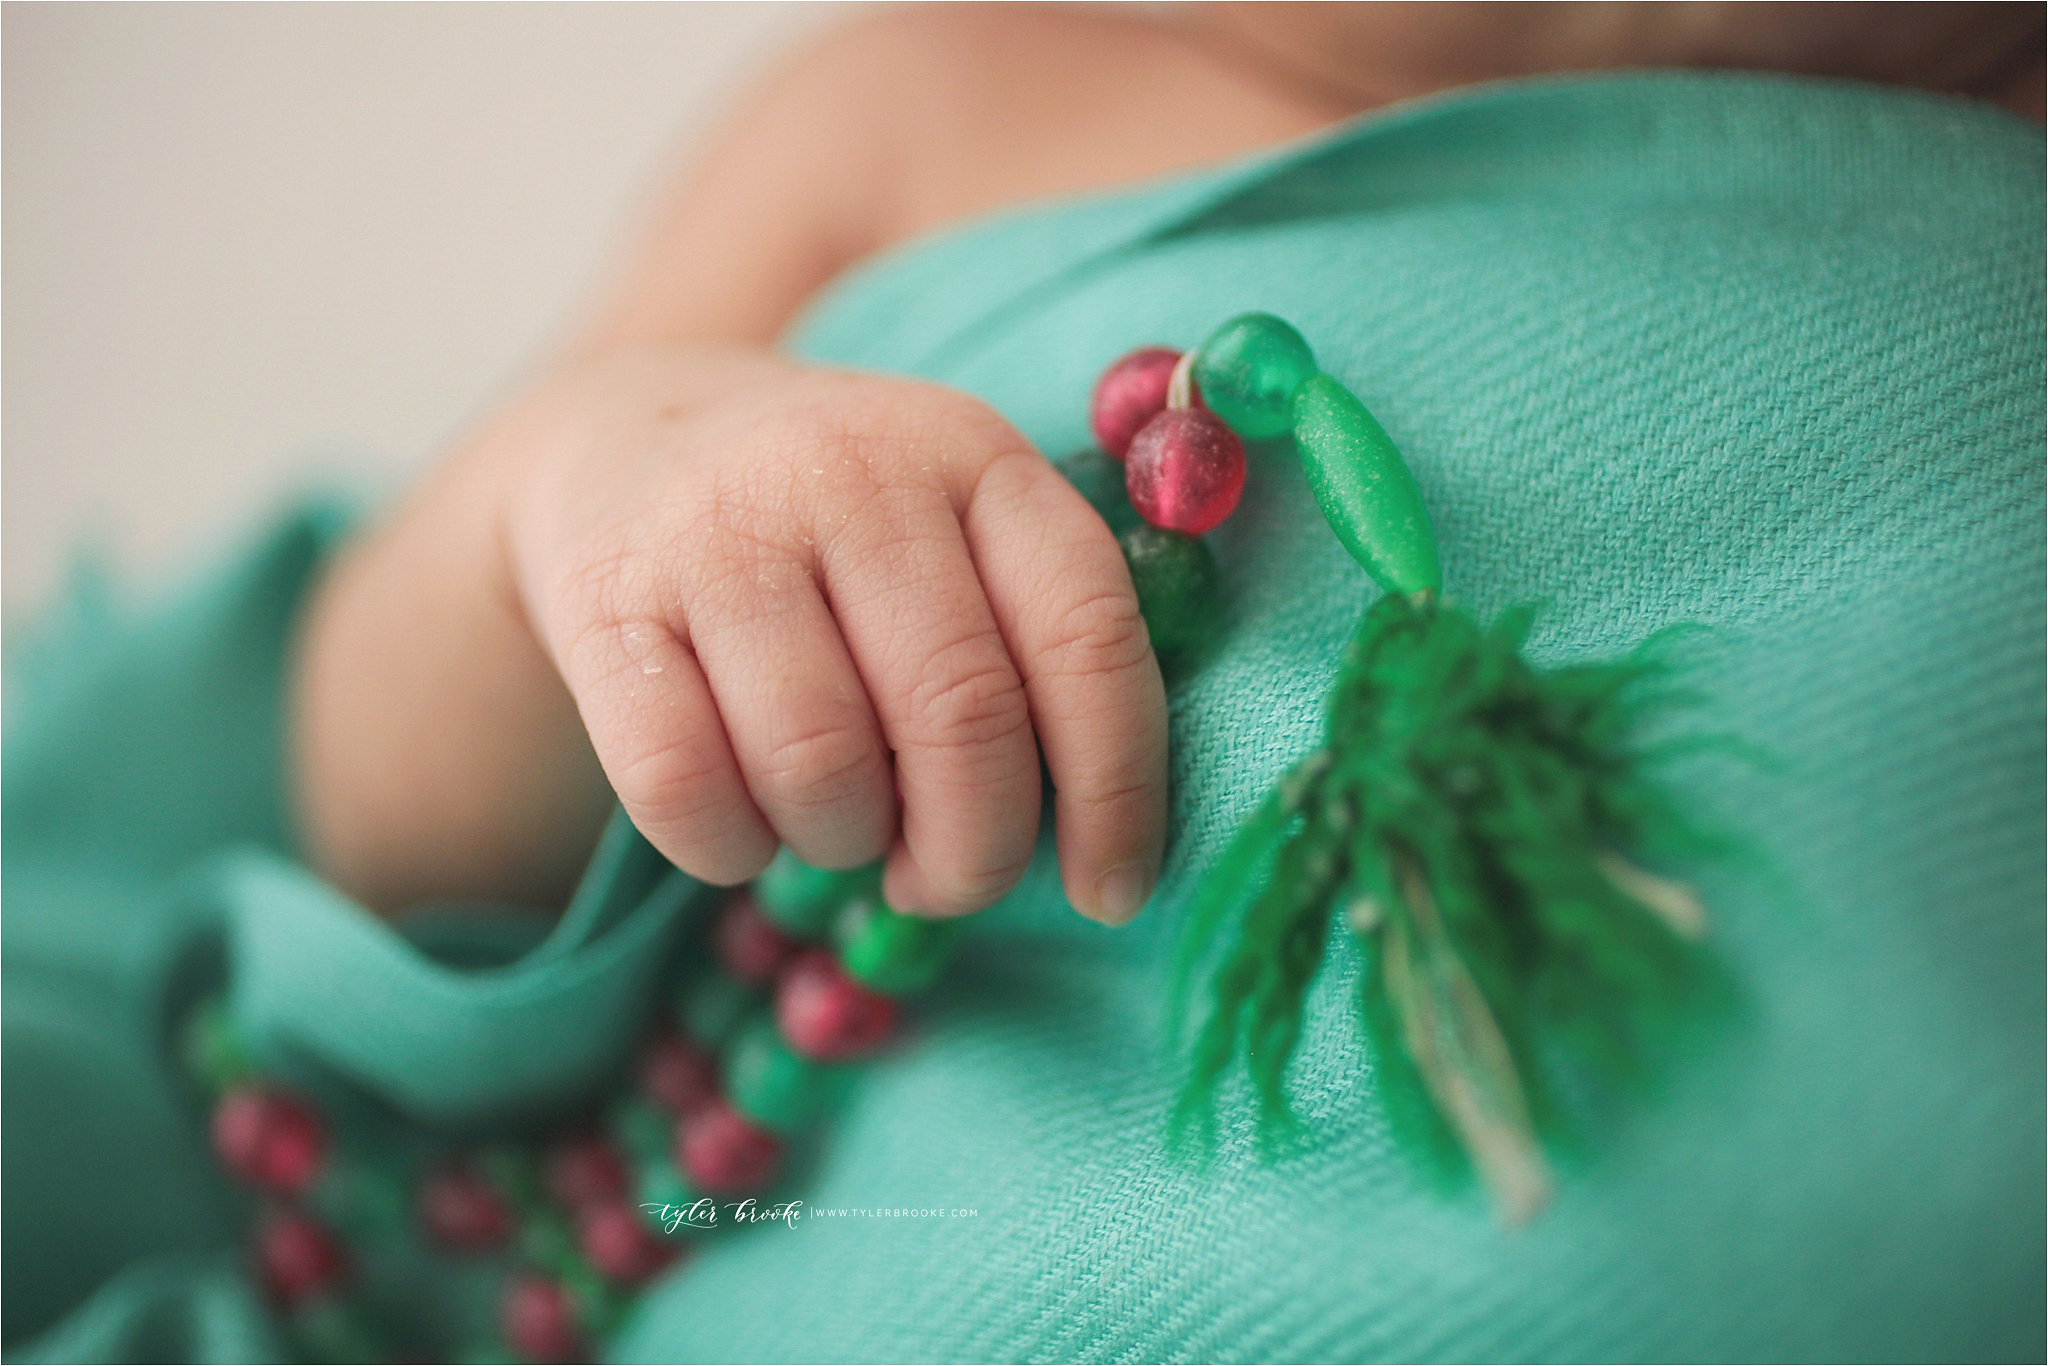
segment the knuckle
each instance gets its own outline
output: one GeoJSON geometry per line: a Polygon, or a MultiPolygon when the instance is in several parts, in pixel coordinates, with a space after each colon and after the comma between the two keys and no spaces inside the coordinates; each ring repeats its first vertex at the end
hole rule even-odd
{"type": "Polygon", "coordinates": [[[554,579],[544,612],[562,660],[605,675],[645,656],[647,643],[672,634],[671,622],[679,619],[676,590],[688,575],[696,549],[711,545],[715,531],[701,514],[677,525],[674,519],[619,527],[585,542],[554,579]]]}
{"type": "Polygon", "coordinates": [[[1029,708],[1021,683],[1000,644],[986,637],[975,637],[935,654],[910,699],[918,740],[927,745],[975,749],[999,748],[1030,727],[1029,708]]]}
{"type": "Polygon", "coordinates": [[[1160,779],[1147,777],[1134,781],[1124,781],[1114,778],[1099,786],[1089,786],[1085,781],[1061,788],[1060,800],[1084,818],[1092,813],[1121,809],[1134,805],[1144,805],[1160,800],[1164,785],[1160,779]]]}
{"type": "Polygon", "coordinates": [[[1059,616],[1036,654],[1040,670],[1064,677],[1089,677],[1119,673],[1143,666],[1152,658],[1149,633],[1134,594],[1113,591],[1096,594],[1068,607],[1059,616]]]}
{"type": "Polygon", "coordinates": [[[1016,886],[1029,866],[1029,857],[996,865],[953,870],[927,875],[931,899],[937,903],[936,909],[946,913],[965,913],[981,909],[993,903],[1016,886]]]}
{"type": "Polygon", "coordinates": [[[552,596],[552,614],[571,642],[602,637],[607,630],[636,614],[633,606],[643,597],[655,578],[643,555],[624,543],[591,548],[573,558],[569,567],[559,577],[552,596]]]}
{"type": "Polygon", "coordinates": [[[657,747],[619,762],[609,774],[616,793],[633,818],[659,828],[690,844],[710,844],[732,818],[731,792],[723,756],[692,745],[679,743],[657,747]]]}
{"type": "Polygon", "coordinates": [[[932,388],[930,402],[923,412],[934,438],[968,445],[990,463],[1030,451],[1029,444],[1011,423],[989,404],[973,395],[952,389],[932,388]]]}
{"type": "Polygon", "coordinates": [[[647,618],[606,613],[587,617],[571,628],[561,647],[560,668],[579,706],[619,706],[620,684],[628,697],[651,675],[661,673],[665,639],[670,635],[667,625],[647,618]]]}
{"type": "Polygon", "coordinates": [[[843,723],[815,730],[776,744],[762,759],[760,770],[762,780],[781,801],[800,807],[826,806],[868,795],[878,774],[879,754],[862,727],[843,723]]]}
{"type": "Polygon", "coordinates": [[[801,390],[784,396],[775,413],[765,419],[765,430],[776,449],[796,462],[809,461],[818,477],[839,477],[889,484],[909,474],[927,483],[942,469],[959,467],[962,460],[977,466],[1031,449],[1012,424],[985,401],[962,391],[927,381],[821,372],[801,390]]]}

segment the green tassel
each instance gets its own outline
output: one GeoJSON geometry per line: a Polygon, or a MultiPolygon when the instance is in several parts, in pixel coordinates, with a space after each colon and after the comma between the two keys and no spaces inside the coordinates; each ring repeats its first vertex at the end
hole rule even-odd
{"type": "Polygon", "coordinates": [[[1636,738],[1666,676],[1659,639],[1618,662],[1538,671],[1520,653],[1533,614],[1516,609],[1488,627],[1430,595],[1387,595],[1366,612],[1329,697],[1323,744],[1282,778],[1225,850],[1197,896],[1176,961],[1171,1027],[1182,1038],[1191,979],[1210,960],[1208,1012],[1195,1035],[1187,1080],[1171,1120],[1174,1146],[1213,1149],[1215,1090],[1240,1058],[1258,1097],[1264,1146],[1294,1130],[1283,1081],[1333,922],[1341,917],[1367,954],[1360,1008],[1390,1126],[1404,1145],[1447,1173],[1476,1172],[1511,1221],[1532,1216],[1552,1186],[1546,1148],[1569,1135],[1561,1073],[1625,1083],[1648,1077],[1670,1031],[1700,1007],[1712,975],[1697,944],[1706,920],[1692,894],[1632,861],[1688,855],[1705,848],[1649,776],[1636,738]]]}

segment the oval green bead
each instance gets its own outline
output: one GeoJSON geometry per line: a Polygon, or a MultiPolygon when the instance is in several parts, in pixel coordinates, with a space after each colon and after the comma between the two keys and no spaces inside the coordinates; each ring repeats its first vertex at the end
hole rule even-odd
{"type": "Polygon", "coordinates": [[[851,898],[879,884],[881,863],[853,870],[835,871],[811,867],[784,847],[750,888],[765,912],[784,930],[802,937],[821,937],[826,931],[834,914],[851,898]]]}
{"type": "Polygon", "coordinates": [[[1417,483],[1394,444],[1364,405],[1333,377],[1318,373],[1300,386],[1293,403],[1294,434],[1312,490],[1327,520],[1343,545],[1385,591],[1405,595],[1441,592],[1442,575],[1434,533],[1417,483]]]}
{"type": "Polygon", "coordinates": [[[1285,434],[1292,424],[1292,403],[1298,388],[1318,371],[1312,351],[1300,334],[1286,321],[1267,313],[1247,313],[1228,320],[1198,348],[1192,371],[1204,404],[1243,440],[1264,440],[1285,434]]]}
{"type": "Polygon", "coordinates": [[[607,1116],[607,1127],[614,1142],[636,1165],[670,1162],[675,1136],[675,1124],[668,1114],[639,1096],[626,1096],[615,1102],[607,1116]]]}
{"type": "Polygon", "coordinates": [[[616,1330],[630,1306],[630,1301],[626,1294],[595,1269],[580,1254],[562,1267],[560,1277],[576,1306],[579,1325],[589,1338],[600,1340],[608,1337],[616,1330]]]}
{"type": "Polygon", "coordinates": [[[306,1359],[321,1361],[376,1361],[390,1359],[392,1349],[349,1307],[336,1299],[320,1297],[296,1309],[290,1317],[288,1333],[306,1359]]]}
{"type": "Polygon", "coordinates": [[[769,1131],[786,1135],[802,1127],[826,1108],[833,1094],[833,1069],[798,1054],[782,1039],[772,1019],[763,1016],[751,1021],[737,1033],[721,1061],[729,1101],[745,1116],[769,1131]]]}
{"type": "Polygon", "coordinates": [[[691,975],[678,995],[676,1014],[677,1025],[688,1040],[714,1051],[723,1047],[748,1012],[758,1003],[759,995],[753,988],[708,966],[691,975]]]}
{"type": "Polygon", "coordinates": [[[888,995],[919,991],[934,981],[949,960],[959,922],[902,915],[874,898],[860,898],[848,905],[834,925],[834,937],[839,946],[841,963],[849,975],[868,988],[888,995]]]}
{"type": "Polygon", "coordinates": [[[1115,534],[1121,534],[1132,526],[1142,524],[1142,518],[1131,504],[1128,494],[1125,464],[1091,447],[1078,450],[1055,461],[1055,467],[1079,491],[1115,534]]]}
{"type": "MultiPolygon", "coordinates": [[[[665,1154],[658,1159],[643,1161],[637,1165],[634,1178],[634,1203],[643,1223],[653,1231],[669,1236],[669,1219],[678,1212],[687,1210],[702,1197],[678,1172],[671,1157],[665,1154]]],[[[678,1221],[678,1228],[687,1226],[678,1221]]]]}
{"type": "Polygon", "coordinates": [[[376,1241],[407,1237],[414,1221],[411,1193],[404,1175],[393,1167],[384,1153],[373,1157],[366,1151],[342,1148],[330,1153],[313,1187],[300,1195],[304,1206],[334,1230],[351,1239],[376,1241]]]}
{"type": "Polygon", "coordinates": [[[1126,532],[1119,540],[1155,651],[1167,662],[1183,657],[1205,644],[1214,630],[1219,576],[1213,554],[1202,539],[1142,524],[1126,532]]]}
{"type": "Polygon", "coordinates": [[[484,1146],[475,1156],[476,1167],[496,1191],[520,1216],[543,1199],[541,1174],[537,1154],[528,1146],[508,1140],[500,1140],[484,1146]]]}
{"type": "Polygon", "coordinates": [[[561,1213],[548,1205],[527,1210],[516,1232],[516,1243],[522,1255],[541,1269],[559,1277],[573,1271],[581,1260],[574,1233],[561,1213]]]}
{"type": "Polygon", "coordinates": [[[254,1075],[256,1069],[247,1054],[225,996],[217,996],[207,1001],[194,1011],[187,1022],[181,1044],[182,1055],[189,1072],[211,1090],[222,1090],[254,1075]]]}

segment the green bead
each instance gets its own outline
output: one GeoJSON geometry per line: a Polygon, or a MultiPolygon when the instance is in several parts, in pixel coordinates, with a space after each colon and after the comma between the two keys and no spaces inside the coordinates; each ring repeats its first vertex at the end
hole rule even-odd
{"type": "Polygon", "coordinates": [[[586,1338],[602,1341],[616,1331],[631,1306],[631,1300],[585,1260],[579,1256],[563,1267],[560,1278],[576,1307],[578,1322],[586,1338]]]}
{"type": "Polygon", "coordinates": [[[1319,373],[1301,386],[1294,400],[1294,431],[1309,483],[1329,524],[1349,552],[1386,592],[1407,595],[1441,592],[1442,574],[1433,530],[1416,481],[1392,441],[1364,405],[1337,380],[1319,373]]]}
{"type": "Polygon", "coordinates": [[[679,1027],[689,1040],[715,1052],[723,1047],[743,1019],[759,1002],[759,993],[752,987],[713,968],[705,968],[689,978],[679,995],[676,1017],[679,1027]]]}
{"type": "Polygon", "coordinates": [[[541,1207],[529,1212],[519,1228],[517,1238],[520,1252],[537,1267],[550,1274],[560,1277],[571,1273],[581,1261],[575,1237],[563,1216],[551,1208],[541,1207]]]}
{"type": "Polygon", "coordinates": [[[834,925],[834,937],[839,946],[841,964],[850,976],[871,990],[891,995],[919,991],[936,979],[950,957],[960,922],[902,915],[875,898],[863,898],[849,904],[834,925]]]}
{"type": "Polygon", "coordinates": [[[1298,387],[1318,371],[1313,354],[1307,343],[1291,325],[1267,313],[1247,313],[1227,321],[1198,348],[1192,371],[1204,404],[1244,440],[1268,439],[1285,434],[1292,424],[1291,406],[1298,387]]]}
{"type": "Polygon", "coordinates": [[[804,1126],[826,1108],[833,1096],[834,1069],[798,1054],[782,1039],[772,1019],[764,1015],[752,1020],[737,1034],[721,1062],[728,1095],[735,1109],[764,1128],[779,1134],[788,1134],[804,1126]]]}
{"type": "Polygon", "coordinates": [[[1155,651],[1166,660],[1182,657],[1203,645],[1215,627],[1219,573],[1212,553],[1202,539],[1142,524],[1119,538],[1155,651]]]}
{"type": "Polygon", "coordinates": [[[1099,450],[1089,446],[1054,461],[1056,469],[1079,491],[1115,534],[1120,535],[1130,527],[1142,524],[1142,519],[1130,502],[1127,489],[1125,465],[1099,450]]]}
{"type": "Polygon", "coordinates": [[[538,1159],[528,1148],[508,1141],[489,1144],[475,1155],[477,1168],[500,1194],[517,1210],[522,1212],[539,1203],[542,1197],[542,1185],[538,1159]]]}
{"type": "Polygon", "coordinates": [[[650,1230],[671,1237],[670,1222],[674,1219],[677,1233],[688,1226],[681,1215],[703,1197],[676,1170],[672,1158],[665,1156],[659,1160],[640,1163],[635,1172],[635,1206],[642,1221],[650,1230]]]}
{"type": "Polygon", "coordinates": [[[388,1162],[345,1149],[330,1153],[315,1184],[301,1196],[306,1206],[336,1230],[351,1240],[366,1242],[407,1237],[414,1222],[410,1187],[401,1172],[388,1162]]]}
{"type": "Polygon", "coordinates": [[[763,910],[782,928],[795,936],[822,937],[834,913],[850,898],[879,885],[881,863],[854,870],[832,871],[807,866],[785,847],[750,887],[763,910]]]}
{"type": "Polygon", "coordinates": [[[639,1096],[628,1096],[615,1103],[608,1114],[609,1128],[614,1139],[635,1164],[669,1163],[672,1159],[676,1125],[666,1112],[639,1096]]]}
{"type": "Polygon", "coordinates": [[[294,1309],[290,1315],[290,1330],[302,1348],[302,1355],[310,1361],[339,1363],[374,1361],[390,1359],[385,1347],[352,1306],[336,1298],[321,1296],[294,1309]]]}
{"type": "Polygon", "coordinates": [[[242,1042],[226,997],[218,994],[196,1007],[188,1018],[181,1041],[181,1057],[192,1076],[210,1089],[221,1090],[253,1076],[255,1069],[242,1042]]]}

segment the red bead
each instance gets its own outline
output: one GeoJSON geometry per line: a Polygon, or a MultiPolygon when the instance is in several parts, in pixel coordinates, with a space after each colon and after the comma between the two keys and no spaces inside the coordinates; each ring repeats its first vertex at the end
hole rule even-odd
{"type": "Polygon", "coordinates": [[[580,1361],[587,1356],[570,1292],[557,1280],[533,1274],[521,1274],[509,1279],[501,1308],[503,1336],[517,1355],[539,1363],[564,1363],[580,1361]]]}
{"type": "Polygon", "coordinates": [[[722,1098],[704,1107],[679,1126],[676,1160],[687,1180],[698,1189],[713,1194],[741,1193],[761,1186],[772,1175],[780,1157],[780,1141],[742,1116],[722,1098]]]}
{"type": "Polygon", "coordinates": [[[718,1095],[718,1072],[715,1059],[708,1053],[691,1045],[671,1031],[656,1038],[644,1056],[640,1075],[643,1090],[678,1119],[685,1117],[718,1095]]]}
{"type": "Polygon", "coordinates": [[[327,1143],[325,1126],[317,1112],[299,1099],[258,1087],[241,1087],[226,1092],[217,1103],[212,1120],[212,1137],[217,1156],[243,1182],[286,1195],[296,1194],[312,1183],[324,1160],[327,1143]]]}
{"type": "Polygon", "coordinates": [[[676,1260],[680,1247],[654,1234],[633,1209],[620,1201],[587,1207],[579,1217],[579,1245],[584,1255],[597,1270],[610,1279],[635,1285],[659,1272],[676,1260]]]}
{"type": "Polygon", "coordinates": [[[256,1249],[261,1281],[271,1297],[285,1304],[294,1304],[337,1285],[347,1271],[347,1258],[339,1242],[311,1217],[294,1210],[275,1210],[265,1217],[256,1234],[256,1249]]]}
{"type": "Polygon", "coordinates": [[[591,1136],[569,1140],[556,1145],[548,1154],[545,1172],[548,1189],[558,1201],[574,1211],[623,1197],[630,1183],[630,1172],[614,1148],[601,1137],[591,1136]]]}
{"type": "Polygon", "coordinates": [[[1091,427],[1104,452],[1122,461],[1135,435],[1166,406],[1168,384],[1182,353],[1167,348],[1151,347],[1128,353],[1105,370],[1094,388],[1090,409],[1091,427]]]}
{"type": "Polygon", "coordinates": [[[896,1003],[890,998],[868,990],[849,977],[829,950],[812,950],[791,964],[778,979],[775,1004],[777,1022],[784,1039],[798,1052],[816,1060],[843,1059],[871,1051],[885,1041],[896,1025],[896,1003]]]}
{"type": "Polygon", "coordinates": [[[743,894],[726,903],[715,931],[719,960],[728,973],[741,981],[763,983],[770,981],[779,968],[802,947],[768,918],[751,896],[743,894]]]}
{"type": "Polygon", "coordinates": [[[1221,523],[1235,509],[1246,479],[1246,460],[1242,442],[1218,417],[1202,408],[1164,410],[1141,430],[1132,442],[1126,464],[1127,489],[1133,506],[1152,526],[1193,536],[1202,535],[1221,523]]]}
{"type": "Polygon", "coordinates": [[[491,1184],[475,1173],[460,1169],[446,1169],[428,1174],[422,1179],[416,1194],[417,1215],[433,1242],[454,1251],[483,1251],[507,1242],[512,1232],[512,1214],[491,1184]]]}

